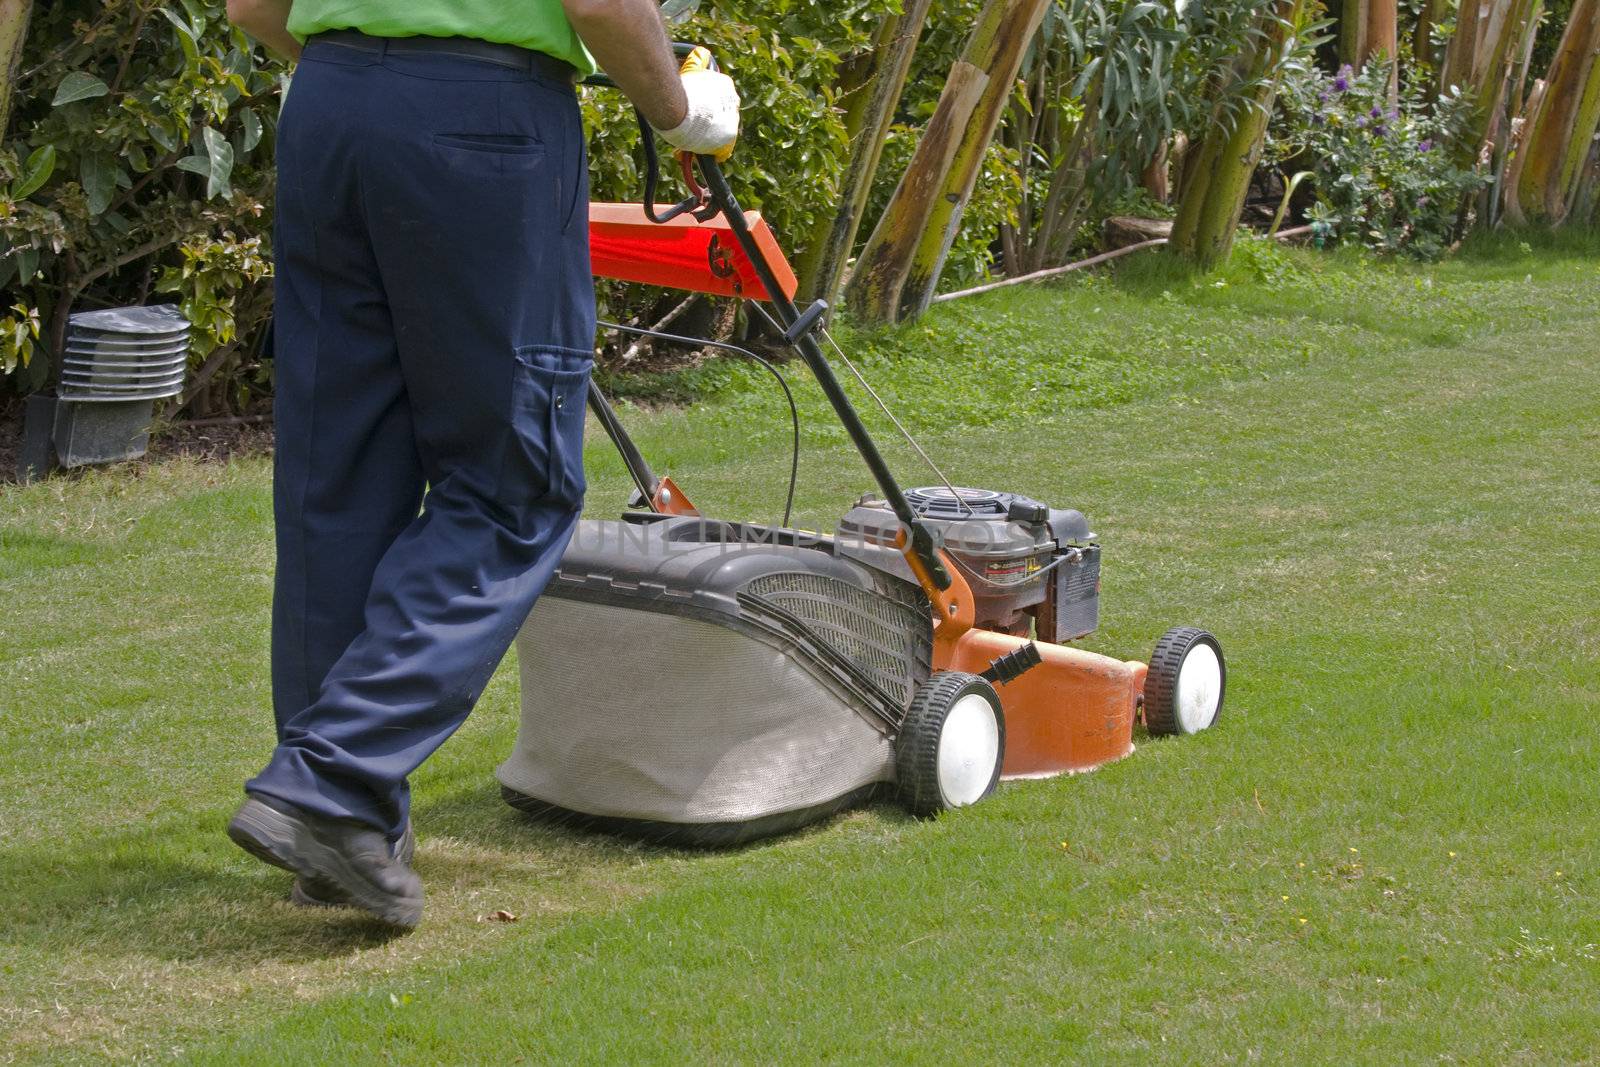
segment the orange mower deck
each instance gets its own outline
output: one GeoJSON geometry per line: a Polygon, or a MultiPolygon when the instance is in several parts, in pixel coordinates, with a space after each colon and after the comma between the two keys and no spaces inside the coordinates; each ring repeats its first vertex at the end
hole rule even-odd
{"type": "Polygon", "coordinates": [[[1138,661],[1124,661],[1062,645],[974,627],[975,601],[966,580],[946,561],[951,584],[942,591],[902,537],[900,548],[935,609],[933,668],[980,674],[999,658],[1033,643],[1042,661],[1018,677],[995,686],[1004,712],[1006,737],[1001,775],[1006,778],[1039,777],[1088,770],[1131,753],[1133,724],[1143,693],[1148,666],[1138,661]]]}
{"type": "MultiPolygon", "coordinates": [[[[1006,738],[1002,776],[1006,778],[1040,777],[1087,770],[1132,753],[1132,729],[1147,670],[1146,663],[1121,660],[1075,648],[1041,641],[1036,643],[1043,662],[1018,678],[996,686],[1005,716],[1006,738]]],[[[936,653],[934,668],[980,673],[995,659],[1027,644],[1029,639],[971,628],[942,656],[936,653]]]]}

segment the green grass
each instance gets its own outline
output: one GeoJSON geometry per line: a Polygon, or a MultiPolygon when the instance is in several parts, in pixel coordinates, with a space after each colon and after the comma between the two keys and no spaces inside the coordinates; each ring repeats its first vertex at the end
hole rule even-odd
{"type": "MultiPolygon", "coordinates": [[[[1083,508],[1107,546],[1102,628],[1089,647],[1142,657],[1167,625],[1196,621],[1220,634],[1230,657],[1229,707],[1217,730],[1193,739],[1139,742],[1133,757],[1081,777],[1011,784],[983,805],[925,824],[881,805],[765,845],[710,856],[646,848],[529,825],[500,803],[490,772],[515,735],[515,680],[504,669],[467,725],[418,776],[416,813],[430,912],[415,935],[389,939],[348,913],[304,914],[283,902],[287,879],[228,845],[221,826],[270,743],[266,629],[271,559],[267,462],[172,462],[0,490],[0,901],[0,1059],[192,1058],[202,1062],[619,1062],[930,1061],[1594,1062],[1600,1058],[1600,808],[1600,245],[1583,236],[1522,251],[1519,238],[1479,244],[1437,269],[1257,250],[1198,284],[1147,259],[1113,277],[1017,289],[944,306],[922,324],[885,337],[843,337],[956,478],[1083,508]],[[516,924],[477,921],[500,907],[521,916],[516,924]]],[[[717,513],[775,515],[787,462],[780,403],[763,380],[715,366],[636,386],[636,396],[715,386],[712,398],[681,410],[631,414],[647,451],[717,513]]],[[[809,418],[800,512],[824,525],[868,481],[803,388],[809,418]]],[[[607,514],[625,496],[619,465],[592,442],[593,511],[607,514]]]]}

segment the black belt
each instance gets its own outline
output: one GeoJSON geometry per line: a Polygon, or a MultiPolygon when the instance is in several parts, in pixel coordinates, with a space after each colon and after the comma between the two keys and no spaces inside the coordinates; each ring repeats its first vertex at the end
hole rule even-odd
{"type": "Polygon", "coordinates": [[[474,59],[505,67],[541,74],[555,80],[571,82],[578,80],[578,71],[571,64],[539,51],[508,44],[467,37],[377,37],[347,28],[315,34],[307,40],[307,44],[329,44],[379,54],[394,53],[440,55],[474,59]]]}

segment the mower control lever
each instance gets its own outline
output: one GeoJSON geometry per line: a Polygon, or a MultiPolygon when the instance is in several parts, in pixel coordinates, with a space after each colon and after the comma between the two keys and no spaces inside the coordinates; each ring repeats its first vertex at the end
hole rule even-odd
{"type": "Polygon", "coordinates": [[[694,177],[691,157],[686,154],[679,155],[686,184],[690,187],[690,196],[679,202],[663,213],[656,212],[655,195],[660,176],[660,167],[655,134],[642,112],[635,109],[646,160],[643,206],[646,217],[653,223],[662,224],[691,211],[698,221],[707,221],[716,215],[719,209],[710,202],[709,194],[694,177]]]}
{"type": "Polygon", "coordinates": [[[791,345],[797,344],[801,337],[805,336],[818,324],[829,309],[829,305],[826,301],[818,299],[798,315],[794,322],[784,332],[784,340],[791,345]]]}

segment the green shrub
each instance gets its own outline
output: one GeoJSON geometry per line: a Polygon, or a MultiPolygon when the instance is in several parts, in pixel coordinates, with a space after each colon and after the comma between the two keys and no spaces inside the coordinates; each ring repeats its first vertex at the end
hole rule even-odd
{"type": "Polygon", "coordinates": [[[227,23],[222,2],[183,0],[166,7],[148,0],[63,0],[36,8],[23,60],[9,138],[0,152],[0,276],[12,308],[0,327],[0,368],[23,390],[42,384],[49,368],[39,354],[58,347],[70,309],[143,302],[155,291],[170,293],[195,323],[193,360],[233,357],[265,320],[268,302],[258,295],[268,271],[264,237],[270,216],[272,143],[283,73],[227,23]]]}
{"type": "MultiPolygon", "coordinates": [[[[57,347],[68,310],[146,301],[170,293],[195,323],[195,373],[211,379],[197,398],[203,409],[242,408],[271,387],[266,365],[249,357],[259,346],[270,309],[272,167],[275,118],[288,69],[227,24],[222,0],[66,0],[35,8],[8,138],[0,148],[0,370],[11,390],[31,391],[49,378],[45,353],[57,347]]],[[[869,45],[873,29],[898,0],[794,0],[776,5],[737,0],[669,4],[687,18],[673,27],[675,37],[709,44],[738,83],[745,102],[743,141],[728,170],[736,192],[748,206],[762,211],[792,256],[820,216],[833,209],[849,149],[840,111],[840,65],[869,45]]],[[[632,109],[616,91],[585,88],[583,106],[590,142],[593,199],[633,201],[642,195],[638,135],[632,109]]],[[[664,295],[646,287],[609,285],[601,290],[607,314],[628,318],[645,315],[664,295]]],[[[678,193],[675,164],[665,157],[662,198],[678,193]]],[[[987,199],[976,206],[974,229],[993,225],[987,199]]],[[[927,51],[927,62],[947,67],[950,60],[927,51]]]]}
{"type": "Polygon", "coordinates": [[[1332,75],[1309,69],[1283,89],[1269,159],[1309,158],[1317,204],[1307,215],[1336,241],[1354,241],[1381,252],[1433,258],[1443,253],[1452,239],[1462,202],[1489,183],[1485,176],[1458,166],[1452,149],[1466,127],[1470,100],[1455,90],[1430,100],[1424,88],[1426,76],[1405,78],[1398,104],[1388,102],[1389,67],[1375,62],[1357,74],[1347,66],[1332,75]]]}

